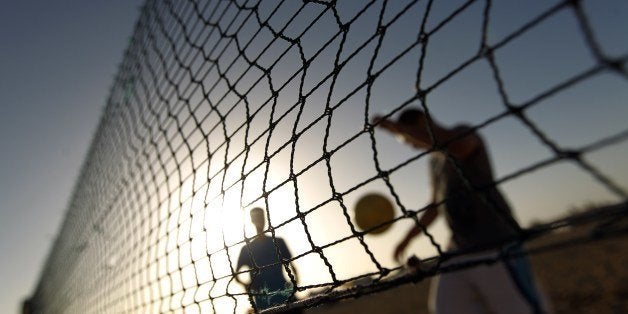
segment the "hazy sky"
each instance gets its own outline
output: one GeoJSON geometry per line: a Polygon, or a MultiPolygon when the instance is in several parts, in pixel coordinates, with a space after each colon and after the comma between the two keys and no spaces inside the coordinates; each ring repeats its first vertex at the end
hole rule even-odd
{"type": "MultiPolygon", "coordinates": [[[[119,1],[88,5],[76,1],[51,4],[43,3],[14,5],[1,12],[0,29],[2,39],[0,84],[2,153],[0,191],[2,199],[1,248],[4,253],[0,306],[10,309],[34,288],[41,266],[59,225],[84,156],[96,126],[138,11],[138,2],[119,1]]],[[[564,10],[495,53],[510,100],[519,104],[594,65],[596,61],[585,43],[572,12],[564,10]]],[[[609,73],[594,77],[537,105],[526,113],[552,139],[566,147],[577,148],[626,129],[628,89],[625,78],[609,73]]],[[[524,224],[564,214],[569,207],[591,201],[618,201],[583,170],[565,162],[522,176],[501,186],[513,204],[515,214],[524,224]]],[[[469,66],[430,93],[427,100],[434,118],[448,126],[461,122],[476,124],[504,110],[488,62],[482,61],[469,66]]],[[[423,87],[430,86],[478,51],[483,8],[481,0],[436,33],[430,40],[423,77],[423,87]]],[[[481,130],[491,152],[498,179],[553,155],[521,122],[511,117],[498,121],[481,130]]],[[[376,80],[370,100],[372,114],[388,112],[413,95],[419,49],[418,45],[376,80]]],[[[626,30],[628,6],[617,1],[587,1],[586,9],[603,50],[612,57],[628,53],[626,30]]],[[[342,192],[374,174],[371,143],[365,135],[334,155],[332,161],[334,185],[342,192]]],[[[550,1],[494,1],[488,41],[494,44],[551,6],[550,1]]],[[[421,208],[429,198],[424,158],[390,176],[402,202],[410,209],[421,208]]],[[[416,38],[416,28],[423,2],[389,28],[374,66],[378,70],[416,38]]],[[[329,147],[333,148],[363,128],[364,89],[336,109],[330,130],[329,147]]],[[[350,232],[338,206],[325,206],[307,217],[315,243],[326,244],[350,232]]],[[[363,82],[375,44],[370,44],[341,71],[331,102],[336,102],[363,82]]],[[[585,157],[626,190],[628,186],[628,174],[622,160],[628,150],[625,143],[585,157]]],[[[300,177],[301,207],[309,208],[328,198],[327,170],[321,162],[300,177]]],[[[320,156],[325,123],[314,125],[296,146],[295,169],[301,169],[320,156]]],[[[376,134],[380,162],[385,170],[417,154],[380,130],[376,134]]],[[[379,7],[373,5],[353,26],[344,50],[352,51],[375,31],[379,7]]],[[[410,221],[401,221],[385,235],[366,240],[386,266],[391,266],[390,245],[410,226],[410,221]]],[[[355,256],[342,251],[351,245],[346,243],[327,249],[336,270],[347,278],[373,267],[351,263],[355,256]]],[[[330,13],[303,37],[308,57],[337,30],[330,13]]],[[[317,57],[305,80],[305,90],[311,89],[330,70],[338,40],[317,57]]],[[[280,221],[293,215],[290,183],[269,196],[270,206],[284,210],[271,211],[271,220],[280,221]]],[[[277,230],[280,236],[290,237],[289,245],[296,255],[311,249],[298,221],[277,230]]],[[[280,153],[271,161],[268,183],[271,187],[287,178],[288,150],[280,153]]],[[[320,115],[325,93],[309,95],[299,127],[320,115]]],[[[301,65],[298,54],[291,51],[273,72],[277,83],[301,65]]],[[[433,28],[462,1],[436,1],[428,28],[433,28]]],[[[270,150],[285,141],[294,116],[279,123],[270,150]]],[[[362,192],[385,189],[380,179],[345,197],[349,207],[362,192]]],[[[285,88],[279,95],[280,110],[285,110],[296,97],[295,88],[285,88]]],[[[340,18],[350,18],[356,11],[349,2],[339,2],[340,18]]],[[[317,271],[303,272],[302,281],[311,285],[323,280],[317,271]]],[[[267,129],[267,112],[261,112],[252,133],[267,129]]],[[[261,193],[259,172],[251,175],[253,198],[261,193]]],[[[390,1],[386,20],[403,8],[403,1],[390,1]]],[[[315,8],[285,32],[296,32],[315,12],[315,8]]],[[[231,195],[216,198],[222,209],[207,213],[207,217],[226,209],[231,195]]],[[[446,242],[442,220],[435,229],[439,241],[446,242]]],[[[277,56],[269,52],[258,61],[272,63],[277,56]]],[[[284,2],[283,10],[290,12],[301,3],[284,2]]],[[[225,235],[227,241],[240,242],[241,234],[225,235]]],[[[263,150],[253,146],[251,155],[261,159],[263,150]]],[[[312,268],[311,255],[297,262],[312,268]]],[[[255,39],[263,42],[271,37],[267,30],[255,39]]],[[[227,193],[246,189],[246,182],[227,193]]],[[[262,92],[251,99],[266,99],[262,92]]],[[[414,243],[414,251],[427,247],[414,243]]],[[[277,24],[288,16],[277,15],[277,24]]],[[[241,212],[235,199],[236,217],[241,212]]],[[[233,114],[237,122],[245,116],[233,114]]],[[[230,168],[241,169],[236,161],[230,168]]],[[[205,254],[201,248],[192,254],[205,254]]],[[[207,190],[220,191],[215,185],[207,190]]],[[[185,223],[198,223],[192,218],[185,223]]]]}
{"type": "Polygon", "coordinates": [[[0,311],[6,313],[16,312],[21,299],[31,293],[37,281],[42,265],[61,222],[62,216],[111,85],[139,12],[140,0],[93,1],[62,0],[58,1],[4,1],[0,13],[0,146],[0,249],[3,258],[0,264],[0,311]]]}

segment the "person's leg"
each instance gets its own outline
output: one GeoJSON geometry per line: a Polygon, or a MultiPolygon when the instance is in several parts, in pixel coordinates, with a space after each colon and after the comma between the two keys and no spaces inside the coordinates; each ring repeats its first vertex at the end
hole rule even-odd
{"type": "Polygon", "coordinates": [[[487,313],[486,308],[476,290],[470,283],[467,274],[469,270],[465,270],[442,274],[433,278],[431,282],[428,303],[430,313],[441,314],[445,314],[466,313],[470,314],[477,313],[487,313]]]}
{"type": "Polygon", "coordinates": [[[510,273],[511,277],[514,281],[519,290],[534,309],[535,313],[552,313],[550,302],[538,285],[533,273],[529,260],[526,255],[505,260],[504,263],[510,273]]]}
{"type": "Polygon", "coordinates": [[[491,265],[484,265],[472,268],[469,274],[484,302],[491,312],[496,313],[529,314],[534,312],[535,308],[517,285],[510,271],[504,262],[497,262],[491,265]]]}

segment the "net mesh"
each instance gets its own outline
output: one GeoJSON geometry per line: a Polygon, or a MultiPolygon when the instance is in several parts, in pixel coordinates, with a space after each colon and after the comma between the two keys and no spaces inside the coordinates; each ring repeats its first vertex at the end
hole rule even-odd
{"type": "Polygon", "coordinates": [[[144,5],[74,191],[66,215],[30,303],[33,309],[48,312],[240,312],[261,309],[234,277],[253,277],[269,265],[238,269],[238,260],[256,236],[246,210],[257,206],[264,208],[268,221],[264,231],[273,241],[274,251],[291,284],[279,292],[298,296],[266,312],[306,307],[383,290],[444,272],[491,262],[521,253],[504,250],[496,257],[444,265],[441,261],[470,251],[446,251],[448,233],[443,226],[423,230],[424,236],[412,246],[426,266],[419,273],[403,273],[392,257],[391,247],[428,207],[430,189],[425,179],[428,155],[476,132],[483,135],[494,158],[497,177],[493,184],[510,196],[515,214],[532,225],[521,230],[517,240],[528,241],[562,227],[594,222],[598,227],[579,238],[528,249],[528,254],[625,232],[620,222],[625,219],[628,176],[618,159],[626,154],[626,93],[628,50],[620,27],[627,16],[607,17],[604,12],[616,4],[591,1],[550,1],[532,4],[480,1],[241,1],[149,1],[144,5]],[[469,132],[422,152],[396,143],[372,118],[376,115],[391,119],[409,107],[421,107],[429,118],[452,124],[463,121],[470,125],[469,132]],[[382,224],[393,226],[385,234],[373,236],[355,226],[352,206],[362,194],[375,191],[389,197],[397,208],[395,218],[382,224]],[[563,216],[570,204],[595,199],[621,204],[581,215],[563,216]],[[278,239],[284,239],[291,253],[280,250],[278,239]]]}

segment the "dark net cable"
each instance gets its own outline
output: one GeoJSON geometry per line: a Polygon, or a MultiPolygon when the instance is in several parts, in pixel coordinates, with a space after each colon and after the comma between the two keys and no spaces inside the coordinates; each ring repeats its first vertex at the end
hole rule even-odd
{"type": "MultiPolygon", "coordinates": [[[[602,77],[626,88],[628,51],[624,46],[608,52],[605,27],[600,31],[590,16],[600,4],[593,1],[558,1],[538,7],[520,21],[508,24],[510,16],[493,1],[268,1],[191,1],[149,1],[144,5],[70,201],[65,219],[28,306],[35,312],[195,312],[240,313],[259,305],[236,280],[236,276],[252,278],[273,264],[237,269],[240,253],[254,257],[248,245],[256,235],[246,223],[249,208],[263,207],[268,220],[265,228],[291,284],[282,292],[299,297],[263,312],[310,307],[347,298],[363,296],[442,273],[498,261],[519,254],[531,254],[627,233],[625,222],[628,211],[625,178],[593,159],[597,153],[617,159],[628,138],[627,125],[615,125],[592,139],[563,142],[534,110],[547,107],[586,85],[599,95],[605,91],[594,83],[602,77]],[[449,145],[475,132],[488,136],[488,145],[498,152],[501,146],[490,142],[492,129],[503,123],[515,123],[545,155],[503,170],[490,186],[473,186],[459,166],[456,170],[468,187],[478,194],[494,186],[503,188],[564,163],[616,203],[589,213],[550,219],[521,231],[515,241],[530,242],[563,227],[593,224],[592,231],[573,239],[528,247],[527,252],[503,250],[496,257],[444,265],[443,261],[487,247],[447,252],[443,237],[423,227],[426,246],[432,248],[419,272],[408,273],[390,259],[390,247],[401,235],[395,230],[380,238],[366,234],[382,226],[414,226],[427,208],[419,198],[419,167],[433,151],[444,151],[455,166],[459,162],[447,152],[449,145]],[[542,52],[546,43],[534,41],[558,21],[567,21],[569,38],[578,38],[580,53],[589,59],[571,68],[544,69],[538,76],[553,76],[553,80],[539,80],[540,87],[525,89],[527,83],[513,79],[512,70],[522,45],[542,52]],[[377,115],[392,119],[409,107],[422,108],[428,120],[473,120],[467,133],[446,142],[436,142],[432,150],[408,152],[378,128],[377,115]],[[354,222],[352,206],[360,195],[373,190],[388,195],[399,210],[395,218],[369,230],[360,230],[354,222]],[[442,96],[455,94],[457,79],[475,87],[469,72],[484,74],[476,80],[492,87],[484,93],[493,108],[473,107],[472,100],[442,96]],[[280,248],[280,237],[293,251],[289,257],[280,248]],[[454,111],[447,111],[444,98],[457,103],[454,111]],[[409,172],[414,179],[399,179],[409,172]]],[[[488,208],[496,207],[488,198],[483,200],[488,208]]],[[[569,106],[562,119],[570,120],[569,106]]]]}

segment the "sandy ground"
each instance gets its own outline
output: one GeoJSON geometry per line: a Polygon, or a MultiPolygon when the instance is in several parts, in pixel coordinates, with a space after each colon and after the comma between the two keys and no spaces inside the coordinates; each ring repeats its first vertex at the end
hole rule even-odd
{"type": "MultiPolygon", "coordinates": [[[[628,313],[628,235],[616,237],[584,243],[576,240],[577,244],[534,254],[531,258],[534,270],[546,294],[551,300],[555,313],[606,313],[619,314],[628,313]]],[[[304,313],[384,313],[427,313],[427,296],[429,288],[429,279],[415,284],[406,284],[394,289],[355,299],[346,300],[309,309],[304,313]]],[[[580,236],[589,231],[585,226],[574,230],[564,230],[545,237],[538,241],[529,244],[530,248],[561,242],[580,236]]]]}

